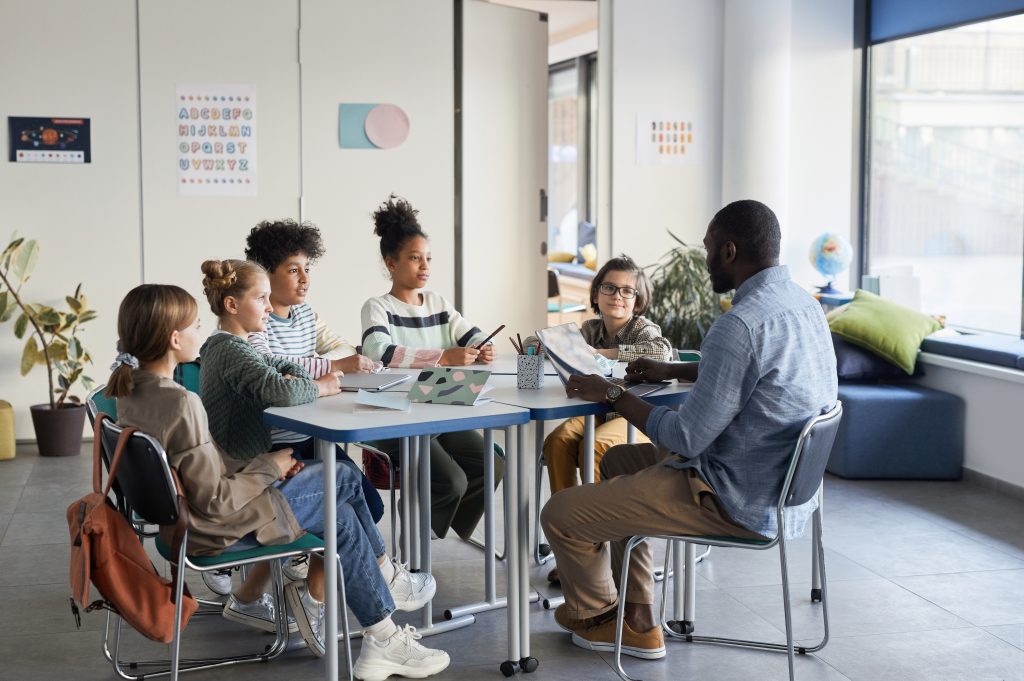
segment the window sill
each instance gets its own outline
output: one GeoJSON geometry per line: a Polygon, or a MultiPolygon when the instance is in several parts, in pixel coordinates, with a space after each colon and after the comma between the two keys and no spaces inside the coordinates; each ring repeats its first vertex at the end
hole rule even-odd
{"type": "Polygon", "coordinates": [[[1008,381],[1024,385],[1024,371],[995,365],[925,352],[921,352],[917,359],[926,365],[942,367],[982,376],[1008,381]]]}

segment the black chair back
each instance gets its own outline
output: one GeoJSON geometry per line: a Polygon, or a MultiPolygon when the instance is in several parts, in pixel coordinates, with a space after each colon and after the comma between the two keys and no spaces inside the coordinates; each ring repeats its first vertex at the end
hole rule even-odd
{"type": "Polygon", "coordinates": [[[552,269],[547,269],[548,287],[548,292],[547,297],[550,298],[560,296],[560,290],[559,286],[558,275],[556,271],[552,269]]]}
{"type": "MultiPolygon", "coordinates": [[[[136,431],[129,440],[116,472],[116,481],[130,509],[149,524],[163,525],[176,525],[178,518],[178,501],[175,483],[162,446],[150,436],[136,431]]],[[[103,424],[102,433],[104,450],[113,453],[122,428],[107,419],[103,424]]]]}
{"type": "Polygon", "coordinates": [[[798,506],[808,501],[817,493],[836,437],[842,414],[842,403],[838,401],[831,409],[809,420],[802,430],[794,451],[794,457],[787,480],[788,488],[785,494],[785,506],[798,506]]]}

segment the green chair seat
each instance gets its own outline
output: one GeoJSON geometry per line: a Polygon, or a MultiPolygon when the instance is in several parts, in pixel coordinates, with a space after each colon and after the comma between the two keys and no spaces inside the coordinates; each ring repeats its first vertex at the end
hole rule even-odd
{"type": "MultiPolygon", "coordinates": [[[[307,551],[325,546],[323,540],[308,532],[295,541],[285,544],[262,546],[246,550],[232,551],[227,551],[215,556],[189,556],[189,561],[199,567],[216,567],[222,564],[245,560],[294,551],[307,551]]],[[[162,557],[169,561],[178,559],[159,535],[156,539],[156,544],[158,551],[162,557]]]]}

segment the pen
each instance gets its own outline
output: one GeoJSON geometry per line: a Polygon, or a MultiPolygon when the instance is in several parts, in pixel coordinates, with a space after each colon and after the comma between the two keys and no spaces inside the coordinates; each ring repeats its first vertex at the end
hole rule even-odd
{"type": "Polygon", "coordinates": [[[505,328],[504,323],[496,329],[488,336],[476,346],[476,349],[481,349],[483,345],[490,341],[495,335],[505,328]]]}

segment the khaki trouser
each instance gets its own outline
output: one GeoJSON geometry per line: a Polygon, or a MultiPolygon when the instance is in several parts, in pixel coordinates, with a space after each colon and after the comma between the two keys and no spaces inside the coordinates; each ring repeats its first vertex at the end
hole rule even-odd
{"type": "MultiPolygon", "coordinates": [[[[663,465],[669,452],[652,444],[614,446],[606,454],[601,463],[603,482],[599,485],[586,485],[569,488],[554,495],[541,512],[541,522],[558,564],[566,604],[572,617],[578,619],[595,617],[617,606],[618,586],[625,543],[634,535],[700,534],[756,538],[761,536],[739,526],[729,518],[711,488],[693,470],[680,470],[663,465]]],[[[627,603],[653,604],[652,554],[646,542],[634,549],[626,595],[627,603]]]]}
{"type": "MultiPolygon", "coordinates": [[[[584,450],[585,417],[579,416],[568,419],[555,428],[544,441],[543,452],[548,471],[551,494],[577,485],[577,467],[581,472],[584,467],[584,458],[587,454],[584,450]]],[[[601,422],[601,416],[596,416],[594,450],[595,470],[595,482],[600,480],[599,464],[607,450],[613,446],[626,443],[628,423],[625,418],[620,417],[601,422]]],[[[639,429],[636,434],[637,443],[646,443],[650,440],[639,429]]]]}

